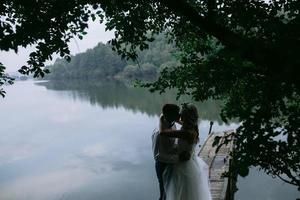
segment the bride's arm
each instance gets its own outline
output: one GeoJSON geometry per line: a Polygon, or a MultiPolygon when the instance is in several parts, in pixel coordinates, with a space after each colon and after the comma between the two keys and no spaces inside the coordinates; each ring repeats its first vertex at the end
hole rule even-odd
{"type": "Polygon", "coordinates": [[[164,136],[183,139],[185,140],[188,140],[189,142],[193,142],[196,136],[193,132],[185,130],[163,130],[165,131],[161,131],[160,134],[162,134],[164,136]]]}

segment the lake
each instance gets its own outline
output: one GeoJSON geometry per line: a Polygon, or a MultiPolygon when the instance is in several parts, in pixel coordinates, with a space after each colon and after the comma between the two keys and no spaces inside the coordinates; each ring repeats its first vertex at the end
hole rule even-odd
{"type": "MultiPolygon", "coordinates": [[[[118,82],[107,81],[97,82],[76,81],[68,82],[49,82],[28,80],[16,82],[13,86],[6,86],[7,97],[0,100],[0,120],[1,124],[0,133],[0,200],[122,200],[151,200],[158,199],[158,185],[155,174],[151,148],[151,138],[152,130],[157,127],[161,106],[165,103],[174,102],[179,103],[189,101],[186,97],[175,102],[176,93],[172,92],[162,95],[149,93],[146,89],[130,87],[118,82]]],[[[239,189],[235,196],[239,200],[294,200],[300,196],[296,188],[266,175],[256,170],[252,169],[246,178],[239,177],[237,185],[239,189]]],[[[196,104],[201,118],[199,125],[200,133],[200,142],[204,141],[209,129],[209,122],[214,121],[213,131],[220,131],[236,128],[238,123],[223,124],[218,114],[220,112],[221,102],[209,101],[196,104]]]]}

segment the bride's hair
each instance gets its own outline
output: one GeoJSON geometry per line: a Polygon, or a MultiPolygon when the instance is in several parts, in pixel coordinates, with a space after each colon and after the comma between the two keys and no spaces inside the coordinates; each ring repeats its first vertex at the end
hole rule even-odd
{"type": "Polygon", "coordinates": [[[199,140],[199,136],[198,121],[199,116],[198,113],[197,109],[194,105],[185,103],[183,105],[182,103],[181,118],[183,122],[183,128],[185,129],[192,130],[196,131],[197,135],[197,141],[199,140]]]}

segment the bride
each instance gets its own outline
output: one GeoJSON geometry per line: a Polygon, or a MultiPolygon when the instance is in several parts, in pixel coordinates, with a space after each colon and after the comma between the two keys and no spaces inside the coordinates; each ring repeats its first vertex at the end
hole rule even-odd
{"type": "Polygon", "coordinates": [[[210,200],[212,199],[210,191],[208,173],[208,167],[204,161],[198,157],[195,151],[195,147],[199,141],[198,120],[198,114],[197,110],[195,106],[190,104],[184,104],[182,108],[181,116],[182,126],[181,130],[168,130],[161,132],[162,135],[170,137],[174,137],[179,138],[178,143],[178,152],[190,152],[191,157],[188,161],[176,163],[172,167],[168,167],[165,174],[165,182],[166,200],[210,200]]]}

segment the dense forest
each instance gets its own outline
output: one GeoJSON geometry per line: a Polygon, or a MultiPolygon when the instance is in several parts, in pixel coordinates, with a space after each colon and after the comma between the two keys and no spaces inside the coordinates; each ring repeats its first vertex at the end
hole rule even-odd
{"type": "Polygon", "coordinates": [[[157,36],[155,40],[149,44],[149,49],[137,52],[139,56],[137,61],[126,60],[122,60],[118,54],[112,50],[112,45],[100,43],[95,47],[84,52],[71,57],[71,61],[69,63],[64,59],[57,59],[54,64],[48,67],[51,72],[47,77],[50,79],[87,79],[108,78],[112,78],[122,80],[131,80],[135,79],[152,80],[157,77],[157,76],[161,70],[167,67],[172,68],[178,66],[179,63],[176,58],[176,52],[178,52],[173,44],[169,44],[163,34],[157,36]]]}

